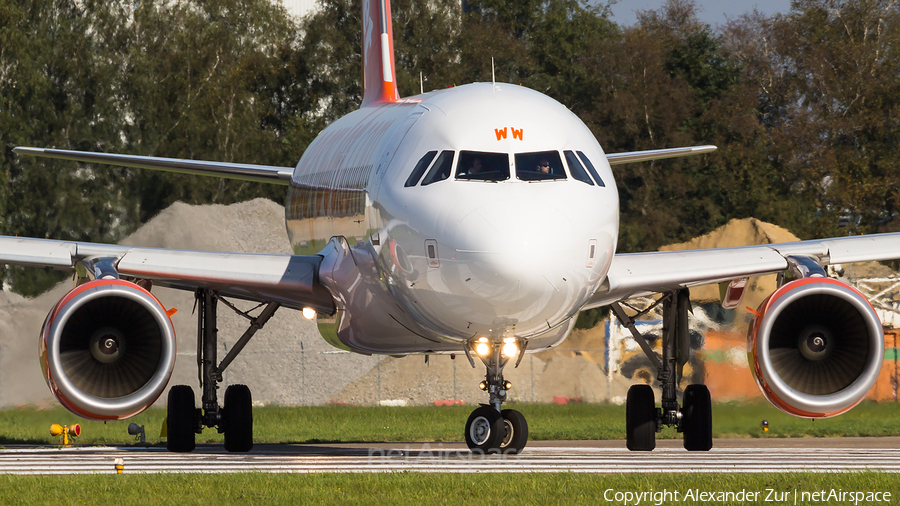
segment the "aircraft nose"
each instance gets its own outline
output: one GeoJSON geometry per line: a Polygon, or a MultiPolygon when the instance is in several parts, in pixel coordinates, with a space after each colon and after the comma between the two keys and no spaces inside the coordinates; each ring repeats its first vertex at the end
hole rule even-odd
{"type": "Polygon", "coordinates": [[[530,270],[539,270],[548,263],[553,263],[554,255],[565,251],[573,234],[571,221],[560,212],[543,203],[519,199],[492,202],[481,205],[464,216],[459,222],[457,229],[457,250],[462,253],[476,254],[495,266],[498,275],[509,274],[515,276],[530,270]]]}
{"type": "Polygon", "coordinates": [[[456,249],[457,258],[465,269],[459,272],[466,290],[492,305],[499,313],[518,314],[526,319],[542,319],[547,316],[541,308],[555,306],[554,301],[559,298],[570,299],[574,280],[567,273],[567,260],[575,248],[572,221],[561,212],[544,203],[525,200],[502,200],[481,205],[462,217],[457,226],[456,249]]]}

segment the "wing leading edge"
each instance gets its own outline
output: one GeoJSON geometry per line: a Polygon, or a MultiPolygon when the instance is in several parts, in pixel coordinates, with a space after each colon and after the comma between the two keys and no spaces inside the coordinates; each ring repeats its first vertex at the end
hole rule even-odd
{"type": "Polygon", "coordinates": [[[294,168],[258,165],[203,161],[169,158],[88,152],[28,147],[17,147],[13,149],[15,153],[40,157],[124,166],[138,168],[226,178],[285,185],[289,184],[294,168]]]}
{"type": "Polygon", "coordinates": [[[584,309],[602,306],[628,298],[721,282],[744,277],[751,277],[782,272],[788,269],[788,256],[807,257],[822,265],[888,260],[900,258],[900,233],[892,233],[741,247],[699,250],[654,252],[615,255],[606,280],[584,309]]]}
{"type": "Polygon", "coordinates": [[[120,275],[151,280],[158,285],[189,290],[200,288],[215,290],[225,295],[252,300],[277,302],[284,306],[299,309],[309,306],[323,313],[334,313],[333,299],[327,289],[319,283],[318,271],[322,256],[209,252],[203,251],[175,250],[15,237],[0,237],[0,264],[49,267],[60,269],[73,269],[81,262],[94,258],[113,258],[112,263],[120,275]]]}
{"type": "Polygon", "coordinates": [[[606,155],[610,165],[616,165],[639,162],[696,155],[714,152],[718,147],[711,145],[705,145],[703,146],[687,147],[653,150],[628,152],[609,154],[606,155]]]}

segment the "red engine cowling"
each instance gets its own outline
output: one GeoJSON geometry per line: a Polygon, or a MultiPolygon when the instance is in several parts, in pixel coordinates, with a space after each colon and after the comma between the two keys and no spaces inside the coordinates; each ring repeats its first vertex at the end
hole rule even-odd
{"type": "Polygon", "coordinates": [[[104,279],[89,282],[76,287],[60,300],[49,313],[42,328],[40,342],[41,363],[48,386],[63,406],[82,417],[98,420],[117,420],[136,415],[151,405],[164,390],[173,371],[176,352],[175,332],[168,314],[158,300],[146,290],[133,283],[116,279],[104,279]]]}
{"type": "Polygon", "coordinates": [[[884,340],[881,322],[868,301],[852,287],[830,278],[804,278],[785,284],[762,303],[748,333],[748,352],[752,369],[758,385],[767,399],[780,409],[794,416],[813,418],[836,416],[850,409],[863,399],[876,382],[884,356],[884,340]]]}

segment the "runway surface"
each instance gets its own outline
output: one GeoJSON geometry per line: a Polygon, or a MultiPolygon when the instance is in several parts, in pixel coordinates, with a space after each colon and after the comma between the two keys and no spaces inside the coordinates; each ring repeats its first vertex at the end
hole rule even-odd
{"type": "Polygon", "coordinates": [[[900,438],[831,438],[819,439],[716,440],[711,452],[688,452],[682,449],[680,440],[661,440],[654,452],[628,452],[623,441],[572,441],[532,442],[521,455],[474,455],[463,444],[411,443],[310,445],[304,444],[257,444],[248,454],[229,454],[219,445],[201,445],[191,454],[173,454],[159,447],[22,447],[0,450],[0,474],[116,474],[115,459],[124,459],[124,473],[159,473],[176,472],[209,473],[252,472],[287,473],[361,472],[449,472],[454,473],[521,472],[652,473],[679,471],[690,472],[774,472],[795,471],[840,472],[868,470],[900,472],[900,438]]]}

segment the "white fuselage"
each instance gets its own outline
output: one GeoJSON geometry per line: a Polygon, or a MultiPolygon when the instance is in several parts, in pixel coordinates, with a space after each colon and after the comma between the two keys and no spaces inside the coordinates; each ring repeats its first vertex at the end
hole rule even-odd
{"type": "Polygon", "coordinates": [[[295,170],[287,210],[288,231],[298,253],[315,253],[333,236],[346,237],[359,270],[356,290],[365,285],[366,296],[347,290],[339,300],[338,339],[351,350],[369,353],[401,353],[459,351],[463,341],[483,336],[498,340],[510,336],[528,340],[531,351],[553,345],[565,338],[576,315],[606,275],[615,250],[618,227],[618,194],[606,156],[587,127],[563,105],[540,93],[515,85],[479,83],[429,93],[394,103],[359,109],[329,126],[308,149],[295,170]],[[553,175],[541,174],[539,164],[546,164],[553,175]],[[409,177],[421,163],[419,179],[409,177]],[[586,169],[588,161],[596,169],[592,177],[586,169]],[[605,187],[595,183],[598,175],[605,187]]]}

